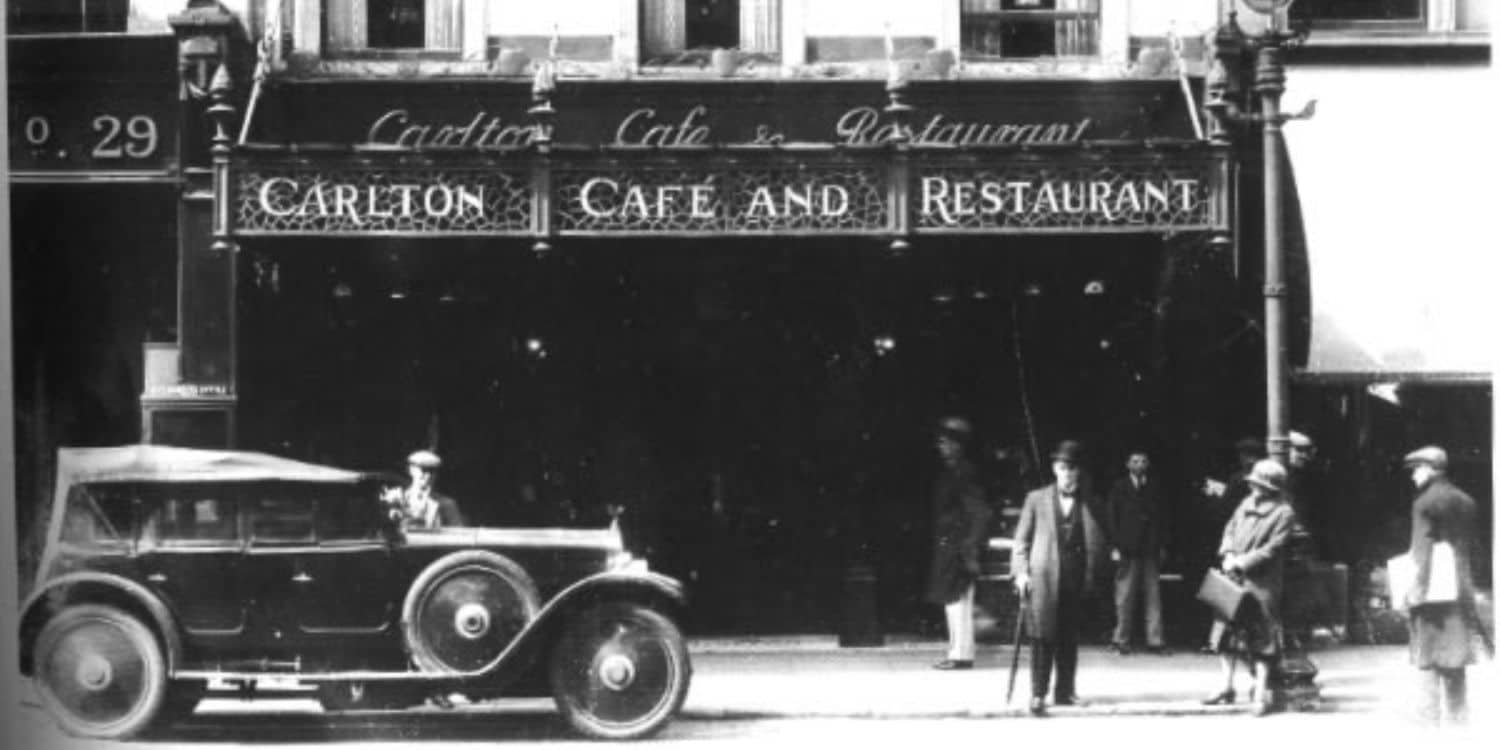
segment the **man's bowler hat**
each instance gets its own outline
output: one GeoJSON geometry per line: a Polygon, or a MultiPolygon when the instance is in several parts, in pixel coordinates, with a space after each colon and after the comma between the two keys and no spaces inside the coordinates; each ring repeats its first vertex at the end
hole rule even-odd
{"type": "Polygon", "coordinates": [[[1081,461],[1083,451],[1081,443],[1073,440],[1062,440],[1051,454],[1051,459],[1056,462],[1061,462],[1077,466],[1081,461]]]}

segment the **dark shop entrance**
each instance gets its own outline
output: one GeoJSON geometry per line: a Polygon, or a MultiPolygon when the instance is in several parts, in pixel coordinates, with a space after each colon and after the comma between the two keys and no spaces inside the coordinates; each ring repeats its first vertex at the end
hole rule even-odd
{"type": "Polygon", "coordinates": [[[1041,478],[1033,460],[1063,436],[1087,441],[1098,470],[1111,477],[1127,444],[1164,446],[1237,408],[1221,394],[1250,392],[1218,345],[1232,325],[1232,273],[1198,242],[1123,235],[932,240],[899,257],[867,239],[577,240],[540,259],[525,244],[500,241],[288,238],[244,240],[239,271],[241,445],[350,467],[398,469],[407,451],[434,446],[446,461],[440,483],[476,525],[604,525],[617,515],[631,549],[690,586],[689,628],[700,633],[832,632],[837,628],[843,571],[856,562],[877,568],[881,619],[889,630],[924,629],[939,613],[919,600],[927,558],[933,421],[944,413],[964,413],[978,425],[986,466],[1001,447],[1017,462],[991,468],[997,505],[1041,478]]]}

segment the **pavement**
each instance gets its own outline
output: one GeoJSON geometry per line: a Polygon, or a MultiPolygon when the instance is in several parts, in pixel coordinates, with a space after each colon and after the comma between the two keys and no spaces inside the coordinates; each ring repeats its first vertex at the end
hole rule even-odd
{"type": "MultiPolygon", "coordinates": [[[[930,668],[946,648],[940,641],[893,637],[880,647],[841,648],[833,636],[813,636],[695,639],[688,644],[694,670],[690,691],[679,716],[681,720],[737,722],[762,719],[913,720],[1027,717],[1029,649],[1022,647],[1013,700],[1006,702],[1006,692],[1012,652],[1008,645],[981,645],[972,671],[941,671],[930,668]]],[[[1223,685],[1217,657],[1184,650],[1169,655],[1115,654],[1100,646],[1081,647],[1076,687],[1086,706],[1048,708],[1052,717],[1193,717],[1249,714],[1252,706],[1243,699],[1231,706],[1204,706],[1200,701],[1223,685]]],[[[1321,699],[1313,714],[1347,716],[1371,733],[1411,730],[1419,676],[1408,664],[1406,646],[1326,646],[1308,652],[1317,667],[1321,699]]],[[[1473,730],[1489,734],[1500,730],[1500,713],[1485,709],[1500,706],[1500,667],[1491,659],[1468,670],[1473,730]]],[[[312,696],[244,702],[227,695],[212,695],[199,707],[200,716],[266,712],[320,713],[312,696]]],[[[550,699],[507,701],[488,710],[551,712],[550,699]]],[[[27,682],[19,703],[39,720],[38,704],[27,682]]],[[[1237,680],[1242,696],[1250,681],[1241,671],[1237,680]]]]}
{"type": "MultiPolygon", "coordinates": [[[[930,666],[943,655],[944,644],[935,641],[899,640],[874,648],[840,648],[832,636],[693,640],[694,681],[681,715],[696,719],[805,718],[977,718],[1027,715],[1029,650],[1023,645],[1013,700],[1005,701],[1012,651],[1009,645],[980,646],[973,671],[937,671],[930,666]]],[[[1097,645],[1080,649],[1077,688],[1085,707],[1048,707],[1054,716],[1189,716],[1249,713],[1252,707],[1243,698],[1234,706],[1203,706],[1201,700],[1221,687],[1222,676],[1218,658],[1194,651],[1155,656],[1141,652],[1121,656],[1097,645]]],[[[1308,652],[1319,671],[1319,712],[1353,713],[1374,718],[1409,721],[1417,697],[1418,674],[1408,663],[1406,646],[1360,646],[1328,645],[1308,652]]],[[[1474,724],[1491,722],[1485,706],[1500,706],[1500,670],[1492,660],[1469,669],[1469,688],[1474,724]]],[[[1237,680],[1242,697],[1250,679],[1241,671],[1237,680]]]]}

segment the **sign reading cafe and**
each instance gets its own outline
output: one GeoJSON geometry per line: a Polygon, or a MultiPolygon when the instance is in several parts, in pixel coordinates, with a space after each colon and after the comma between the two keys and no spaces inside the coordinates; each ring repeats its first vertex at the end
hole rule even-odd
{"type": "MultiPolygon", "coordinates": [[[[745,233],[882,234],[897,229],[889,181],[892,172],[881,160],[731,166],[697,159],[683,162],[555,164],[547,181],[535,182],[527,167],[329,167],[242,164],[238,172],[234,230],[240,234],[451,235],[526,235],[539,233],[537,204],[550,216],[550,231],[560,235],[745,233]],[[550,184],[549,195],[534,195],[535,184],[550,184]]],[[[1000,160],[940,161],[915,165],[904,193],[913,233],[1214,230],[1225,228],[1223,162],[1203,157],[1143,159],[1129,163],[1000,160]]]]}

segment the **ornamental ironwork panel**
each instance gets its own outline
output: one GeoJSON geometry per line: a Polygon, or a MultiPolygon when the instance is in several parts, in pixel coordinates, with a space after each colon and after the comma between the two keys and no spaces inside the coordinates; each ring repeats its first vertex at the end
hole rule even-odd
{"type": "Polygon", "coordinates": [[[555,175],[554,227],[559,234],[692,234],[705,233],[852,234],[888,232],[890,218],[884,169],[879,165],[796,165],[695,167],[623,165],[594,169],[563,168],[555,175]]]}
{"type": "Polygon", "coordinates": [[[452,235],[488,235],[525,234],[531,232],[534,197],[528,173],[485,169],[422,168],[343,168],[251,167],[238,171],[234,225],[236,234],[319,235],[341,234],[452,235]]]}
{"type": "Polygon", "coordinates": [[[916,232],[982,232],[986,233],[1085,232],[1227,229],[1224,163],[1220,160],[1165,160],[1070,162],[1015,160],[989,164],[964,163],[924,164],[917,169],[911,187],[916,232]]]}

